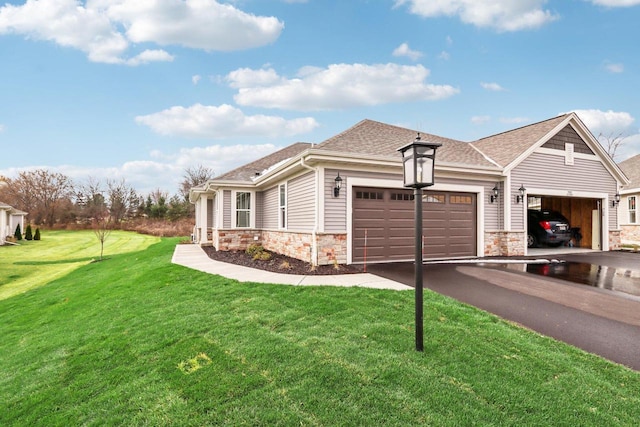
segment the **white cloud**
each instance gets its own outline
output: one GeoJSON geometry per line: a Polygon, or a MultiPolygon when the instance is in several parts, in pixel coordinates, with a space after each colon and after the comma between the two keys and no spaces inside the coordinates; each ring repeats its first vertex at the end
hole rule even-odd
{"type": "Polygon", "coordinates": [[[491,120],[491,116],[485,115],[481,116],[475,116],[471,117],[471,122],[476,125],[481,125],[487,123],[491,120]]]}
{"type": "Polygon", "coordinates": [[[596,136],[601,133],[604,134],[617,134],[621,132],[629,131],[635,120],[628,112],[617,112],[610,110],[604,111],[593,109],[586,110],[573,110],[578,116],[591,131],[596,136]]]}
{"type": "Polygon", "coordinates": [[[436,85],[424,83],[430,71],[421,65],[411,66],[402,66],[390,63],[373,65],[359,64],[334,64],[322,69],[313,69],[305,68],[301,77],[289,79],[278,76],[274,70],[254,70],[242,69],[228,74],[226,78],[230,86],[239,89],[234,98],[240,105],[308,111],[339,109],[360,106],[370,106],[398,102],[406,102],[443,99],[457,94],[460,90],[448,85],[436,85]]]}
{"type": "Polygon", "coordinates": [[[134,188],[139,195],[146,195],[158,188],[172,195],[178,193],[179,185],[187,168],[205,165],[219,175],[247,163],[258,159],[272,153],[281,148],[272,144],[257,144],[255,145],[234,145],[230,146],[216,145],[202,147],[184,148],[175,153],[164,153],[157,151],[150,152],[150,160],[136,160],[127,162],[121,165],[109,167],[81,167],[65,165],[57,166],[38,165],[0,170],[0,176],[17,177],[20,172],[38,169],[45,169],[52,172],[61,173],[69,177],[76,183],[83,183],[90,177],[100,181],[125,179],[126,184],[134,188]]]}
{"type": "Polygon", "coordinates": [[[78,49],[86,53],[91,61],[104,63],[138,65],[154,61],[171,61],[174,57],[163,50],[146,50],[139,54],[127,55],[133,44],[150,42],[161,45],[180,45],[197,49],[227,51],[263,46],[277,40],[285,24],[273,17],[260,17],[248,14],[230,5],[221,4],[214,0],[174,0],[152,1],[126,0],[88,0],[83,4],[76,0],[27,0],[24,5],[7,5],[0,7],[0,34],[19,34],[32,39],[52,41],[62,46],[78,49]]]}
{"type": "Polygon", "coordinates": [[[627,112],[616,112],[611,110],[605,111],[594,109],[586,110],[573,110],[589,129],[594,136],[604,141],[608,138],[614,138],[619,136],[623,138],[623,143],[616,152],[615,160],[623,160],[633,155],[640,153],[640,136],[639,129],[634,125],[635,119],[632,115],[627,112]]]}
{"type": "Polygon", "coordinates": [[[5,126],[2,124],[0,124],[0,133],[4,131],[5,130],[5,126]]]}
{"type": "Polygon", "coordinates": [[[596,5],[610,7],[628,7],[633,6],[640,5],[640,0],[587,0],[596,5]]]}
{"type": "Polygon", "coordinates": [[[438,59],[439,58],[443,60],[449,60],[451,56],[447,51],[443,51],[438,55],[438,59]]]}
{"type": "Polygon", "coordinates": [[[624,71],[624,65],[620,63],[605,63],[605,68],[608,72],[616,74],[619,73],[623,73],[624,71]]]}
{"type": "Polygon", "coordinates": [[[491,83],[481,82],[481,86],[486,90],[491,91],[504,91],[505,89],[497,83],[491,83]]]}
{"type": "Polygon", "coordinates": [[[422,57],[423,53],[418,51],[412,50],[407,43],[403,43],[395,49],[392,53],[393,56],[401,57],[403,56],[407,57],[412,60],[415,61],[422,57]]]}
{"type": "Polygon", "coordinates": [[[201,78],[201,76],[199,75],[193,75],[191,80],[194,85],[196,85],[200,82],[201,78]]]}
{"type": "Polygon", "coordinates": [[[547,0],[436,0],[395,0],[396,7],[408,4],[411,13],[424,17],[457,16],[463,22],[483,28],[493,28],[499,31],[515,31],[538,28],[559,18],[549,10],[542,9],[547,0]]]}
{"type": "Polygon", "coordinates": [[[158,134],[194,138],[226,138],[242,136],[260,136],[269,137],[290,136],[302,134],[309,132],[318,126],[317,121],[311,117],[288,120],[281,117],[261,115],[246,116],[241,110],[226,104],[219,106],[207,106],[198,104],[189,107],[175,106],[157,113],[136,117],[136,122],[147,126],[158,134]]]}

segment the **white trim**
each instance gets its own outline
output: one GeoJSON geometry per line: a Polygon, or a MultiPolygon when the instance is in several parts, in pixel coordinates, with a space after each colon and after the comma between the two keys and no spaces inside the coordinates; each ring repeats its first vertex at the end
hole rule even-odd
{"type": "Polygon", "coordinates": [[[286,181],[277,185],[278,203],[277,209],[278,223],[278,229],[282,231],[283,230],[287,230],[288,226],[288,188],[287,181],[286,181]],[[281,188],[285,189],[284,190],[284,204],[282,204],[282,199],[281,188]],[[283,212],[282,211],[284,208],[284,224],[282,224],[283,217],[282,216],[283,212]]]}
{"type": "MultiPolygon", "coordinates": [[[[544,154],[562,157],[566,162],[567,154],[566,150],[562,150],[540,147],[533,152],[535,153],[544,154]]],[[[573,159],[581,159],[595,161],[599,161],[602,163],[600,158],[596,155],[576,152],[575,150],[572,154],[573,159]]],[[[576,164],[574,162],[567,164],[565,161],[565,165],[572,165],[576,164]]],[[[569,143],[566,144],[569,145],[569,143]]]]}
{"type": "Polygon", "coordinates": [[[247,189],[231,189],[231,229],[251,229],[255,228],[256,218],[256,198],[255,191],[247,189]],[[250,216],[249,222],[250,222],[248,227],[238,227],[236,215],[237,211],[237,193],[250,193],[250,206],[249,210],[250,216]]]}
{"type": "MultiPolygon", "coordinates": [[[[565,190],[546,189],[531,187],[526,189],[526,197],[530,194],[534,195],[562,197],[567,198],[573,198],[596,199],[601,201],[602,207],[602,214],[600,219],[601,227],[601,251],[609,251],[609,219],[610,199],[608,193],[565,190]]],[[[525,209],[524,216],[525,225],[527,222],[527,214],[525,209]]],[[[529,248],[525,245],[525,255],[527,255],[529,248]]]]}
{"type": "MultiPolygon", "coordinates": [[[[407,189],[403,185],[403,180],[393,180],[351,177],[347,181],[346,185],[347,217],[347,264],[351,264],[353,260],[353,187],[370,187],[396,189],[407,189]]],[[[485,191],[484,186],[436,183],[435,185],[424,189],[425,192],[432,191],[476,193],[476,224],[477,234],[476,239],[477,243],[476,252],[476,256],[484,256],[484,199],[485,191]]]]}

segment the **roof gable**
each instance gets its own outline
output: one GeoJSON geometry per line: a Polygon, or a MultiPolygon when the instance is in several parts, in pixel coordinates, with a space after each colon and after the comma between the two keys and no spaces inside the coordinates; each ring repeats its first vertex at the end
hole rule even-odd
{"type": "Polygon", "coordinates": [[[568,115],[564,115],[533,124],[477,140],[471,144],[489,157],[502,167],[506,167],[516,160],[525,152],[535,145],[550,132],[565,120],[567,119],[568,115]]]}
{"type": "Polygon", "coordinates": [[[619,163],[620,167],[630,180],[629,188],[640,188],[640,154],[637,155],[619,163]]]}
{"type": "MultiPolygon", "coordinates": [[[[381,156],[397,160],[401,158],[397,149],[416,139],[418,131],[387,124],[367,119],[360,122],[343,132],[324,141],[315,148],[321,150],[344,153],[381,156]]],[[[469,143],[420,132],[421,140],[443,144],[438,150],[436,162],[440,164],[452,164],[466,166],[477,166],[495,168],[495,165],[476,150],[469,143]]]]}

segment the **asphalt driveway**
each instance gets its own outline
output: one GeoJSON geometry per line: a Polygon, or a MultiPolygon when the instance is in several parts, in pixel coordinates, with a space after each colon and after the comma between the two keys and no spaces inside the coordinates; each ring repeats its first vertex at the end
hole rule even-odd
{"type": "MultiPolygon", "coordinates": [[[[627,282],[640,285],[640,254],[617,252],[598,252],[585,254],[568,254],[557,257],[575,263],[592,265],[589,271],[601,272],[607,270],[607,274],[598,274],[599,286],[589,286],[539,274],[528,273],[525,264],[430,264],[423,266],[424,287],[487,311],[541,333],[640,371],[640,297],[610,289],[606,279],[627,275],[627,282]]],[[[415,286],[413,263],[368,265],[368,272],[409,285],[415,286]]]]}

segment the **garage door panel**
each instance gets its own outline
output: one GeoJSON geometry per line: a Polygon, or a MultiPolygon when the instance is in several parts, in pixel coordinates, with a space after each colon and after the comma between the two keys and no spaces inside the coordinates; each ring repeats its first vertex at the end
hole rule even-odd
{"type": "MultiPolygon", "coordinates": [[[[353,209],[353,234],[352,259],[355,263],[364,261],[365,245],[365,229],[367,234],[366,245],[367,262],[408,260],[414,257],[414,223],[415,207],[411,190],[402,190],[357,188],[354,192],[353,209]],[[357,198],[358,193],[370,199],[357,198]]],[[[447,193],[425,192],[423,199],[423,214],[424,250],[425,258],[476,256],[476,195],[468,193],[447,193]]]]}

